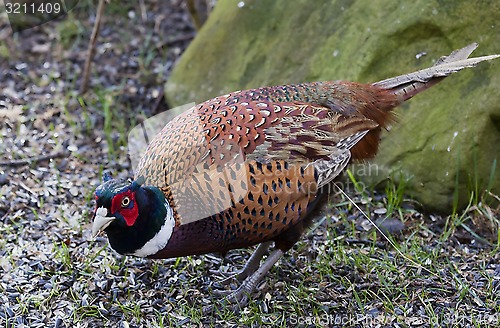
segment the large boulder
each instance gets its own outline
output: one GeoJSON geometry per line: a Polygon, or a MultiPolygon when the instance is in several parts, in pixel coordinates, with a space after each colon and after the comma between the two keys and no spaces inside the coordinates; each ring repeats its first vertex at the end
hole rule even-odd
{"type": "MultiPolygon", "coordinates": [[[[221,0],[200,32],[178,62],[166,87],[167,99],[172,106],[193,102],[199,102],[231,91],[262,86],[311,81],[344,79],[362,82],[371,82],[430,66],[441,56],[475,41],[481,45],[473,56],[500,53],[500,1],[439,1],[420,0],[399,2],[387,0],[372,1],[276,0],[225,1],[221,0]]],[[[402,106],[397,111],[399,119],[390,132],[384,134],[379,154],[373,161],[370,170],[356,170],[366,182],[374,183],[391,175],[409,180],[407,191],[431,210],[447,212],[466,205],[472,191],[476,194],[487,188],[500,194],[500,173],[494,171],[500,148],[500,59],[456,74],[402,106]]]]}

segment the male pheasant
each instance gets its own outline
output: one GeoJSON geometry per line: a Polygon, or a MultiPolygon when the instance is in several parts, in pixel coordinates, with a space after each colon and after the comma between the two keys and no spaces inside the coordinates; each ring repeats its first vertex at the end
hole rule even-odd
{"type": "Polygon", "coordinates": [[[107,233],[111,247],[119,253],[150,258],[167,258],[218,252],[260,244],[237,278],[245,281],[228,299],[243,306],[248,300],[247,296],[281,256],[295,244],[312,219],[310,213],[322,194],[322,188],[342,171],[351,159],[363,159],[371,157],[377,152],[380,131],[392,120],[391,112],[397,105],[440,81],[450,74],[483,61],[500,57],[496,55],[467,59],[478,44],[472,44],[441,59],[431,68],[370,84],[340,81],[320,82],[268,87],[235,92],[209,100],[193,107],[171,120],[150,143],[138,166],[134,182],[119,181],[108,178],[96,190],[96,212],[92,230],[94,235],[103,230],[107,233]],[[275,248],[260,267],[260,261],[273,241],[275,248]]]}

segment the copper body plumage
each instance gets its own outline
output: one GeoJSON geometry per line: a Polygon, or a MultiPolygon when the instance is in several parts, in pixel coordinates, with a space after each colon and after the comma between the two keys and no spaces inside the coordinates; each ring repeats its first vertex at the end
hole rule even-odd
{"type": "Polygon", "coordinates": [[[144,254],[152,258],[165,258],[219,252],[261,244],[237,279],[246,279],[229,300],[243,304],[247,301],[246,294],[251,291],[280,256],[294,245],[312,220],[311,212],[322,196],[322,188],[339,174],[352,159],[362,160],[373,157],[377,152],[381,130],[393,121],[392,111],[397,105],[440,81],[445,77],[466,67],[471,67],[482,61],[497,58],[497,55],[467,59],[477,45],[472,44],[441,59],[431,68],[370,84],[340,81],[328,82],[317,82],[261,88],[235,92],[209,100],[193,107],[170,121],[150,143],[136,170],[136,183],[132,186],[110,182],[99,187],[96,193],[97,207],[102,208],[102,216],[116,216],[117,220],[106,217],[96,218],[95,231],[106,229],[112,247],[126,254],[144,254]],[[139,243],[140,252],[124,248],[120,239],[131,239],[141,235],[136,231],[147,231],[147,224],[159,224],[150,234],[152,237],[139,243]],[[117,197],[129,207],[121,214],[109,213],[108,204],[117,197]],[[161,207],[161,216],[168,218],[168,213],[173,213],[172,227],[162,230],[169,234],[162,242],[159,230],[169,221],[151,212],[161,207]],[[154,187],[160,190],[166,204],[150,200],[154,187]],[[272,242],[276,248],[262,265],[258,265],[272,242]],[[132,201],[123,201],[124,192],[135,195],[132,201]],[[139,213],[136,218],[127,217],[124,213],[139,213]],[[138,206],[138,211],[131,211],[131,206],[138,206]],[[172,210],[164,212],[162,206],[172,210]]]}
{"type": "Polygon", "coordinates": [[[218,213],[205,220],[199,220],[183,226],[181,217],[177,217],[177,224],[169,244],[178,247],[166,249],[154,256],[167,257],[212,252],[224,252],[231,249],[244,247],[271,240],[285,251],[294,244],[300,233],[291,232],[306,214],[318,196],[314,166],[308,164],[338,152],[338,143],[359,132],[372,129],[373,137],[368,133],[353,149],[356,158],[365,158],[374,154],[378,140],[379,127],[383,127],[391,109],[398,103],[396,96],[379,87],[371,86],[361,88],[360,84],[345,82],[323,82],[256,89],[233,93],[213,99],[196,106],[169,122],[153,141],[139,164],[136,175],[145,177],[145,185],[164,186],[164,192],[168,195],[170,186],[180,184],[176,196],[168,198],[176,213],[199,213],[199,207],[204,208],[206,213],[218,213]],[[206,174],[212,166],[230,168],[229,179],[233,176],[233,184],[223,175],[214,181],[206,174]],[[230,184],[245,191],[241,200],[230,202],[230,184]],[[243,156],[241,165],[226,166],[234,154],[243,156]],[[207,210],[215,205],[224,208],[223,203],[228,203],[230,207],[220,212],[207,210]],[[201,176],[196,183],[186,178],[197,174],[201,176]],[[298,236],[291,239],[285,236],[290,233],[298,236]],[[179,207],[189,208],[183,212],[179,207]],[[197,231],[198,226],[206,232],[197,231]]]}

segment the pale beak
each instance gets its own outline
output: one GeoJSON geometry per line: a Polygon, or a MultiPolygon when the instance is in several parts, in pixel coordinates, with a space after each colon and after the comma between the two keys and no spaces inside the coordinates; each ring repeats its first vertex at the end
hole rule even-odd
{"type": "Polygon", "coordinates": [[[108,227],[111,222],[116,218],[114,217],[107,217],[107,209],[103,207],[101,207],[97,209],[92,227],[92,237],[94,238],[98,235],[100,231],[102,231],[108,227]]]}

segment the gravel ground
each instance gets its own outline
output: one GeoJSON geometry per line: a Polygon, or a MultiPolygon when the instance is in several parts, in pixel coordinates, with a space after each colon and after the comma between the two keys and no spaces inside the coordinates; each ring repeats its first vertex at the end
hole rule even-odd
{"type": "Polygon", "coordinates": [[[364,193],[350,186],[345,186],[356,203],[377,219],[391,213],[391,220],[379,224],[392,233],[396,243],[406,240],[402,252],[420,264],[404,258],[376,233],[370,223],[340,194],[332,194],[316,225],[270,273],[256,293],[252,303],[239,314],[225,312],[203,317],[200,311],[203,306],[218,301],[211,290],[220,288],[221,273],[241,267],[250,250],[232,251],[224,258],[214,255],[155,261],[122,257],[110,251],[104,236],[92,241],[90,229],[94,192],[104,169],[116,177],[129,177],[133,175],[126,147],[126,132],[140,120],[165,109],[161,102],[163,85],[172,67],[195,33],[183,2],[171,0],[109,4],[97,44],[89,93],[78,96],[87,44],[95,17],[95,6],[89,1],[82,1],[68,17],[13,35],[4,14],[0,19],[0,327],[79,327],[238,326],[371,326],[365,318],[382,318],[378,326],[432,326],[445,316],[470,314],[480,319],[461,326],[481,326],[483,317],[498,324],[500,271],[497,239],[499,206],[473,206],[455,219],[421,213],[416,203],[388,194],[364,193]],[[347,317],[360,319],[342,323],[333,320],[347,317]]]}
{"type": "Polygon", "coordinates": [[[118,256],[102,256],[105,240],[90,241],[89,224],[93,210],[92,194],[104,168],[115,176],[126,177],[131,175],[129,158],[119,140],[125,130],[120,128],[130,126],[138,116],[153,114],[162,92],[162,84],[167,79],[173,64],[196,33],[181,1],[148,1],[141,7],[133,4],[109,5],[104,17],[94,60],[90,91],[87,96],[79,97],[78,93],[88,40],[95,18],[95,6],[90,2],[81,1],[68,17],[13,35],[4,13],[0,18],[0,252],[0,326],[59,327],[89,327],[102,326],[104,322],[120,322],[124,312],[137,304],[126,304],[121,308],[106,305],[140,287],[138,296],[149,302],[150,291],[140,283],[151,275],[136,273],[151,271],[149,261],[129,259],[126,266],[118,256]],[[103,127],[106,123],[104,106],[112,107],[113,123],[108,134],[103,127]],[[46,155],[51,159],[21,166],[23,160],[46,155]]]}

